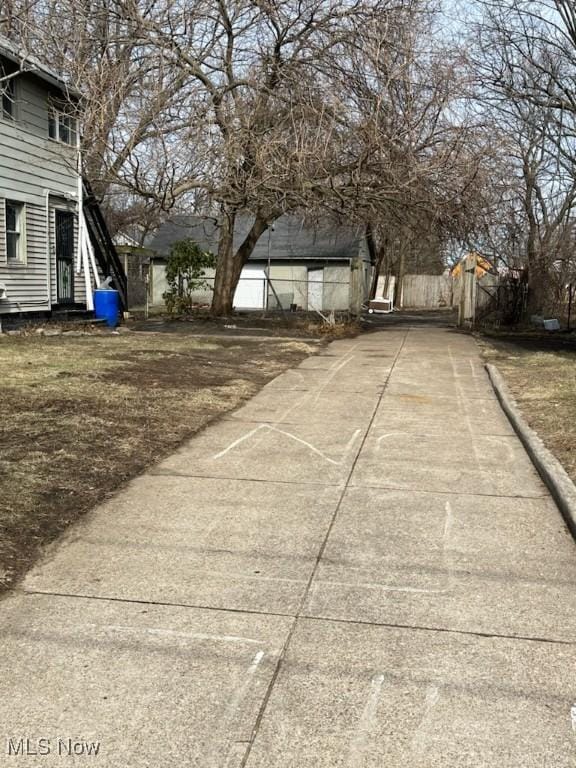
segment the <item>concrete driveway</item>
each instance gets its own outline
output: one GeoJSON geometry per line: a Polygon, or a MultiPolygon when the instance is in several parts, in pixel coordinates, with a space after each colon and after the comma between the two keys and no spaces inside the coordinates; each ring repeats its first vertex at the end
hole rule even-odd
{"type": "Polygon", "coordinates": [[[576,764],[576,548],[556,508],[497,404],[472,339],[448,329],[400,326],[338,343],[271,382],[246,406],[210,428],[94,512],[53,549],[17,591],[1,603],[0,710],[0,765],[96,765],[108,768],[193,766],[208,768],[573,768],[576,764]]]}

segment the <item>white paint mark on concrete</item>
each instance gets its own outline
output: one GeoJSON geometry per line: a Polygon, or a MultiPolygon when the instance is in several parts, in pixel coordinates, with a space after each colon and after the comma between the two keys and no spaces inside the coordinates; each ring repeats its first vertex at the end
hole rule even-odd
{"type": "Polygon", "coordinates": [[[434,707],[439,699],[440,693],[438,685],[432,685],[427,688],[425,703],[425,708],[424,713],[428,714],[433,707],[434,707]]]}
{"type": "MultiPolygon", "coordinates": [[[[329,372],[325,381],[320,384],[317,389],[304,392],[302,396],[292,405],[287,408],[273,423],[278,424],[285,421],[289,415],[297,408],[301,408],[314,406],[318,401],[324,390],[332,380],[337,372],[346,365],[353,359],[354,355],[349,353],[342,359],[338,359],[327,368],[329,372]]],[[[314,371],[319,369],[308,368],[303,370],[310,370],[314,371]]],[[[304,381],[302,372],[298,373],[304,381]]],[[[352,348],[354,349],[359,345],[357,344],[352,348]]]]}
{"type": "MultiPolygon", "coordinates": [[[[312,389],[305,394],[311,397],[315,395],[312,403],[316,403],[326,386],[330,383],[337,372],[346,365],[350,363],[354,356],[352,353],[359,345],[359,341],[344,355],[343,359],[337,361],[328,369],[330,372],[325,381],[320,384],[316,392],[312,389]]],[[[274,381],[276,381],[291,374],[295,374],[300,377],[301,381],[305,385],[304,371],[316,371],[319,369],[304,368],[306,369],[292,369],[274,381]]],[[[280,419],[285,419],[286,417],[297,405],[289,407],[280,419]]],[[[288,388],[296,389],[298,384],[288,388]]],[[[275,387],[271,387],[273,390],[275,387]]]]}
{"type": "Polygon", "coordinates": [[[336,465],[342,463],[329,457],[309,442],[293,434],[286,431],[273,426],[269,426],[270,430],[277,432],[297,442],[306,446],[310,450],[318,455],[322,458],[329,463],[336,465]]]}
{"type": "Polygon", "coordinates": [[[265,656],[265,652],[261,650],[256,653],[237,688],[231,693],[217,726],[213,734],[215,743],[208,756],[208,765],[212,768],[219,768],[223,765],[229,765],[231,756],[237,751],[238,739],[243,728],[243,722],[245,718],[244,703],[253,684],[253,679],[261,663],[265,656]],[[223,756],[221,750],[225,752],[223,756]]]}
{"type": "MultiPolygon", "coordinates": [[[[350,363],[354,358],[351,350],[332,370],[326,379],[318,388],[312,401],[312,405],[316,404],[324,391],[333,379],[336,374],[344,367],[350,363]]],[[[357,345],[352,349],[355,349],[357,345]]]]}
{"type": "Polygon", "coordinates": [[[571,708],[570,714],[571,718],[571,723],[572,729],[575,733],[576,731],[576,703],[574,703],[571,708]]]}
{"type": "Polygon", "coordinates": [[[437,589],[419,588],[407,586],[396,586],[377,583],[355,582],[357,583],[339,581],[325,580],[321,580],[316,583],[318,587],[322,585],[338,586],[352,588],[372,589],[390,592],[415,593],[418,594],[443,594],[449,590],[443,589],[437,589]]]}
{"type": "Polygon", "coordinates": [[[413,735],[411,744],[413,755],[422,756],[426,751],[430,727],[430,723],[433,710],[438,702],[440,697],[440,688],[436,685],[431,683],[427,688],[420,722],[413,735]]]}
{"type": "Polygon", "coordinates": [[[372,677],[367,699],[358,723],[355,735],[350,744],[346,764],[347,768],[358,768],[365,764],[364,757],[370,736],[373,732],[376,724],[376,718],[385,678],[384,674],[377,674],[372,677]]]}
{"type": "Polygon", "coordinates": [[[341,460],[332,459],[309,442],[283,429],[281,429],[271,424],[261,424],[235,440],[223,450],[215,454],[212,458],[215,460],[222,458],[235,448],[252,437],[261,430],[267,430],[271,432],[276,432],[301,444],[305,445],[309,450],[318,455],[327,462],[336,465],[342,464],[361,431],[360,429],[355,430],[352,436],[348,442],[344,447],[344,454],[341,460]]]}
{"type": "Polygon", "coordinates": [[[408,433],[402,432],[391,432],[382,435],[377,438],[377,443],[376,450],[380,449],[382,441],[394,437],[399,437],[404,436],[408,433]]]}
{"type": "Polygon", "coordinates": [[[452,529],[453,525],[453,513],[451,504],[448,500],[445,505],[445,519],[443,533],[443,544],[444,552],[449,547],[449,543],[452,529]]]}
{"type": "Polygon", "coordinates": [[[265,656],[264,651],[258,651],[253,658],[251,663],[248,668],[240,685],[229,700],[224,713],[222,724],[230,726],[238,715],[238,710],[248,692],[252,679],[265,656]]]}
{"type": "Polygon", "coordinates": [[[236,447],[242,443],[247,440],[259,431],[267,428],[267,425],[261,424],[244,435],[239,438],[235,440],[223,450],[214,455],[212,459],[217,459],[221,458],[236,447]]]}
{"type": "MultiPolygon", "coordinates": [[[[223,450],[215,454],[212,458],[216,460],[221,458],[263,429],[271,431],[276,431],[304,445],[330,463],[337,465],[342,464],[361,431],[360,429],[356,430],[350,440],[345,447],[343,458],[339,461],[332,459],[310,443],[276,426],[285,420],[291,412],[297,408],[314,406],[317,402],[325,389],[337,373],[354,359],[353,351],[360,345],[358,341],[342,359],[336,361],[330,368],[329,374],[317,389],[305,392],[294,404],[290,406],[276,419],[270,424],[261,424],[234,441],[223,450]]],[[[282,375],[295,374],[304,382],[303,370],[294,369],[282,375]]]]}
{"type": "Polygon", "coordinates": [[[337,360],[330,366],[330,370],[334,372],[338,371],[350,363],[355,356],[351,353],[359,346],[356,344],[339,360],[337,360]]]}
{"type": "Polygon", "coordinates": [[[256,653],[247,673],[250,676],[255,673],[257,668],[263,659],[265,655],[264,651],[261,650],[256,653]]]}
{"type": "Polygon", "coordinates": [[[453,530],[454,517],[453,510],[450,501],[447,501],[445,505],[445,517],[442,541],[442,552],[445,570],[446,570],[448,578],[448,587],[446,591],[450,591],[452,587],[454,579],[452,560],[450,555],[452,528],[453,530]]]}
{"type": "Polygon", "coordinates": [[[344,449],[344,457],[346,456],[353,447],[358,437],[361,433],[362,429],[356,429],[355,431],[346,445],[344,449]]]}
{"type": "Polygon", "coordinates": [[[465,394],[462,385],[458,379],[452,350],[448,348],[450,363],[454,377],[457,396],[458,407],[461,413],[463,413],[470,439],[472,450],[474,457],[475,467],[482,467],[482,457],[478,449],[476,438],[472,425],[469,412],[469,407],[471,407],[470,401],[465,398],[465,394]]]}
{"type": "Polygon", "coordinates": [[[193,640],[236,643],[243,644],[251,644],[262,645],[262,641],[246,637],[230,635],[215,635],[200,633],[187,633],[161,628],[135,627],[116,625],[107,625],[87,624],[82,626],[98,629],[104,629],[122,633],[149,634],[147,635],[193,640]]]}

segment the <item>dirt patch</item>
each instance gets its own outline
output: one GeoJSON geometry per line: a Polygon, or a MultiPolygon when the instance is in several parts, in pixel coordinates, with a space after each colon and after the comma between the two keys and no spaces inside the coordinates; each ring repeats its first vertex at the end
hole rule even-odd
{"type": "Polygon", "coordinates": [[[483,332],[483,338],[491,342],[497,348],[503,348],[509,345],[531,351],[542,351],[546,352],[557,351],[576,351],[576,333],[563,331],[553,332],[547,332],[540,329],[531,328],[514,330],[508,329],[493,330],[483,332]]]}
{"type": "Polygon", "coordinates": [[[322,338],[331,339],[357,336],[362,331],[360,321],[348,319],[347,313],[340,313],[333,325],[326,323],[315,313],[264,313],[251,311],[244,313],[239,312],[228,318],[214,318],[203,312],[197,312],[189,316],[178,317],[167,315],[157,315],[147,320],[135,319],[130,326],[139,331],[151,330],[163,333],[195,333],[231,337],[229,338],[251,335],[259,336],[311,338],[318,339],[322,338]]]}
{"type": "Polygon", "coordinates": [[[574,482],[576,482],[576,350],[542,350],[542,344],[527,344],[524,339],[520,345],[508,341],[485,339],[481,342],[485,359],[495,364],[502,374],[519,406],[525,420],[539,435],[547,446],[562,464],[574,482]]]}
{"type": "Polygon", "coordinates": [[[399,397],[401,400],[414,403],[419,403],[428,404],[434,401],[428,396],[422,395],[400,394],[399,397]]]}
{"type": "Polygon", "coordinates": [[[0,588],[12,585],[37,557],[39,550],[85,512],[117,490],[122,484],[159,460],[214,419],[235,408],[254,394],[262,385],[318,348],[315,343],[213,338],[197,339],[186,335],[133,333],[123,336],[87,336],[80,338],[0,337],[0,363],[3,372],[0,387],[3,417],[0,427],[0,485],[3,493],[0,508],[0,588]]]}

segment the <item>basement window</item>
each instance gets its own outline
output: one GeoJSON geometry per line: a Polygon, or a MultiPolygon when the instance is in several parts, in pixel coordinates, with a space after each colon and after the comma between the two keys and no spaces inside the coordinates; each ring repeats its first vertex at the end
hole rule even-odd
{"type": "Polygon", "coordinates": [[[24,226],[25,206],[21,203],[10,201],[6,201],[5,205],[6,225],[6,251],[8,263],[23,263],[25,260],[25,235],[24,226]]]}

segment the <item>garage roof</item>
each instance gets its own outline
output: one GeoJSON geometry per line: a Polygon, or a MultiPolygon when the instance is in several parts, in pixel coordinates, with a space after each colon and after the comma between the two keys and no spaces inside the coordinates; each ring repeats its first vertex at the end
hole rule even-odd
{"type": "MultiPolygon", "coordinates": [[[[359,255],[360,245],[364,240],[362,227],[350,227],[327,222],[319,224],[306,224],[301,217],[284,215],[275,222],[272,230],[263,234],[256,245],[249,261],[267,261],[269,252],[271,261],[308,260],[324,260],[347,261],[359,255]]],[[[219,228],[215,219],[192,216],[178,216],[160,226],[148,246],[160,255],[168,256],[174,242],[187,238],[194,240],[202,249],[216,253],[218,248],[219,228]]],[[[234,235],[234,248],[239,247],[250,229],[253,219],[248,216],[239,216],[234,235]]]]}

